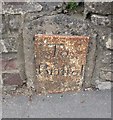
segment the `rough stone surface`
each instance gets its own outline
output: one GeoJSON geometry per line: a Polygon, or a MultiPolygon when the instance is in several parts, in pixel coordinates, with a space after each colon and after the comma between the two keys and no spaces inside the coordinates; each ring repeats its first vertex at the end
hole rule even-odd
{"type": "Polygon", "coordinates": [[[40,12],[35,12],[34,14],[34,12],[26,14],[26,18],[25,19],[26,21],[30,21],[35,20],[43,16],[48,16],[55,15],[63,13],[64,9],[65,11],[66,6],[67,5],[62,2],[40,2],[40,4],[41,4],[43,8],[40,12]]]}
{"type": "Polygon", "coordinates": [[[109,15],[113,14],[113,8],[112,10],[113,2],[86,2],[85,5],[85,14],[90,13],[94,13],[102,15],[108,15],[111,14],[109,15]]]}
{"type": "Polygon", "coordinates": [[[13,14],[15,15],[11,14],[3,14],[2,17],[2,32],[3,36],[7,37],[8,34],[10,37],[12,36],[16,37],[19,31],[19,29],[21,25],[21,15],[17,14],[18,15],[13,14]]]}
{"type": "Polygon", "coordinates": [[[3,86],[3,90],[6,94],[12,92],[10,91],[15,91],[17,89],[17,85],[12,85],[14,86],[10,85],[5,85],[7,86],[3,86]]]}
{"type": "Polygon", "coordinates": [[[7,13],[12,14],[23,14],[27,12],[27,13],[32,12],[40,12],[42,9],[42,7],[39,3],[35,2],[29,2],[31,3],[27,2],[29,3],[23,2],[4,2],[2,6],[2,14],[9,14],[7,13]]]}
{"type": "Polygon", "coordinates": [[[108,38],[107,42],[106,43],[106,47],[109,49],[113,50],[113,33],[111,33],[108,38]]]}
{"type": "Polygon", "coordinates": [[[2,52],[6,53],[11,52],[17,52],[17,43],[14,37],[8,37],[6,38],[2,38],[0,41],[0,43],[2,48],[2,52]]]}
{"type": "Polygon", "coordinates": [[[43,16],[39,18],[28,23],[27,24],[28,29],[34,32],[36,31],[37,34],[52,34],[67,35],[87,35],[88,32],[87,27],[87,22],[80,18],[81,19],[77,18],[78,16],[73,17],[75,16],[70,17],[70,16],[63,14],[57,14],[59,15],[45,16],[43,18],[43,16]],[[86,30],[85,32],[82,30],[86,30]]]}
{"type": "Polygon", "coordinates": [[[8,71],[17,69],[17,62],[16,64],[17,60],[18,59],[4,59],[6,60],[2,60],[2,71],[8,71]]]}
{"type": "Polygon", "coordinates": [[[20,73],[4,73],[2,74],[3,84],[6,85],[22,85],[22,83],[23,83],[21,78],[19,74],[20,73]]]}
{"type": "Polygon", "coordinates": [[[108,67],[112,61],[111,59],[112,57],[112,51],[106,50],[108,51],[104,51],[103,53],[102,64],[106,64],[108,67]]]}
{"type": "Polygon", "coordinates": [[[9,19],[8,17],[9,21],[9,28],[11,31],[15,31],[18,30],[21,24],[21,16],[19,15],[9,15],[9,19]]]}
{"type": "Polygon", "coordinates": [[[112,85],[112,83],[110,82],[101,82],[98,80],[96,80],[97,87],[96,85],[96,87],[101,90],[110,89],[111,89],[112,85]]]}
{"type": "Polygon", "coordinates": [[[113,81],[113,79],[111,75],[112,75],[112,72],[110,71],[101,71],[100,74],[100,78],[107,81],[113,81]]]}
{"type": "MultiPolygon", "coordinates": [[[[7,53],[2,53],[2,58],[0,58],[0,64],[2,72],[2,80],[5,79],[6,80],[5,83],[7,84],[3,84],[3,92],[7,92],[16,90],[17,84],[15,87],[15,79],[14,81],[15,77],[14,79],[13,76],[11,78],[11,74],[15,73],[15,71],[16,73],[18,68],[17,67],[17,53],[16,52],[12,53],[14,52],[9,52],[7,53]],[[5,76],[5,78],[3,78],[4,76],[4,74],[8,76],[5,76]]],[[[3,81],[2,81],[3,83],[5,82],[3,81]]]]}
{"type": "Polygon", "coordinates": [[[94,25],[98,25],[101,26],[99,25],[105,26],[112,27],[112,23],[111,25],[112,21],[111,23],[112,20],[111,19],[113,16],[105,16],[93,14],[91,17],[91,21],[94,25]]]}

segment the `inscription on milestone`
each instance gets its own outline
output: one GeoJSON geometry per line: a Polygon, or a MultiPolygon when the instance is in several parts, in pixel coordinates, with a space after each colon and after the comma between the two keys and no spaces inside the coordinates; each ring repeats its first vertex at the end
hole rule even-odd
{"type": "Polygon", "coordinates": [[[38,91],[41,93],[48,93],[61,92],[73,90],[79,90],[81,86],[84,68],[84,67],[86,60],[86,53],[88,45],[89,39],[88,37],[76,36],[59,36],[51,35],[53,36],[47,35],[36,35],[35,38],[35,53],[36,71],[37,79],[35,82],[37,86],[38,91]]]}

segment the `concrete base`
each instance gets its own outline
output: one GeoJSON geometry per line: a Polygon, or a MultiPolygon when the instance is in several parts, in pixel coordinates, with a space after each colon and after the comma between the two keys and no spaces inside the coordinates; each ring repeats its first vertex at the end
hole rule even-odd
{"type": "Polygon", "coordinates": [[[111,116],[111,91],[109,90],[106,90],[102,91],[89,91],[74,93],[56,94],[50,94],[47,96],[33,96],[32,101],[29,101],[28,97],[22,96],[4,96],[3,99],[3,118],[110,118],[111,116]]]}

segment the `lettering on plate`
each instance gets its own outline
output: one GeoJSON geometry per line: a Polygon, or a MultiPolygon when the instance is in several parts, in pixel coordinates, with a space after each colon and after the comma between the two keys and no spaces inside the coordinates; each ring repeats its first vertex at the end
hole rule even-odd
{"type": "Polygon", "coordinates": [[[38,88],[41,93],[45,93],[47,92],[51,93],[56,92],[60,92],[72,90],[77,90],[79,89],[82,82],[83,75],[86,58],[87,50],[89,39],[88,37],[80,36],[64,36],[46,35],[36,35],[35,40],[35,54],[36,70],[36,74],[37,78],[36,82],[38,83],[38,88]]]}

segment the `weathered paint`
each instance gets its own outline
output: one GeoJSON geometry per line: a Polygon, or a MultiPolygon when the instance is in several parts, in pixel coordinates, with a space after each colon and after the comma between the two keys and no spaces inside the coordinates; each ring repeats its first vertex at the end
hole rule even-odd
{"type": "Polygon", "coordinates": [[[82,83],[82,82],[84,67],[86,60],[86,56],[89,39],[89,37],[83,36],[67,36],[49,35],[36,35],[35,38],[35,55],[36,69],[36,73],[37,79],[35,82],[35,84],[39,93],[55,93],[67,91],[73,91],[80,90],[82,83]]]}

